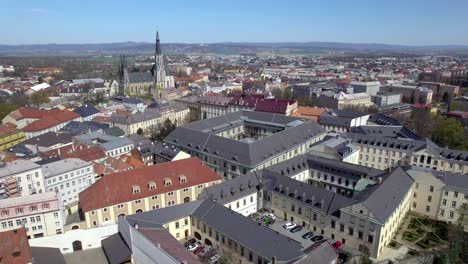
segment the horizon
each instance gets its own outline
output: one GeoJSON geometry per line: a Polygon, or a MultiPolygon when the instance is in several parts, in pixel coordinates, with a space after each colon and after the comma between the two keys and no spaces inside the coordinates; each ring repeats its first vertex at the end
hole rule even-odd
{"type": "Polygon", "coordinates": [[[137,42],[153,43],[156,29],[160,30],[162,43],[183,43],[187,44],[212,43],[301,43],[314,42],[397,45],[402,46],[468,46],[468,34],[460,34],[466,31],[468,5],[467,1],[448,0],[441,3],[435,0],[424,0],[383,2],[370,0],[348,1],[333,0],[322,3],[317,1],[291,0],[286,8],[283,1],[273,0],[222,2],[207,0],[192,2],[175,1],[158,3],[153,1],[127,2],[117,4],[108,0],[96,1],[65,2],[49,0],[39,2],[31,0],[20,1],[8,0],[0,0],[3,6],[0,12],[0,21],[4,26],[0,32],[2,36],[1,45],[88,44],[95,44],[137,42]],[[13,22],[13,26],[7,26],[13,22]]]}

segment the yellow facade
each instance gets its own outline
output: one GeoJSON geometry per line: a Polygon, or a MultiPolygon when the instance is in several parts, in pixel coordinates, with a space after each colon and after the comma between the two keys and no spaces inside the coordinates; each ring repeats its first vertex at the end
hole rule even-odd
{"type": "Polygon", "coordinates": [[[0,136],[0,150],[8,149],[9,148],[24,141],[25,140],[25,136],[24,132],[20,130],[16,130],[15,132],[0,136]]]}

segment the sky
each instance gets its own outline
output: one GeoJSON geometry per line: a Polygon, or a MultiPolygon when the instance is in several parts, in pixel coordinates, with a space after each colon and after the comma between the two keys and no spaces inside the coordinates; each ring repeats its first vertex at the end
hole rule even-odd
{"type": "Polygon", "coordinates": [[[307,42],[311,41],[361,43],[377,43],[407,45],[468,45],[468,0],[320,0],[271,0],[267,1],[259,0],[126,0],[0,0],[0,44],[95,43],[106,43],[132,41],[139,42],[154,42],[156,28],[160,31],[161,41],[167,43],[261,42],[307,42]]]}

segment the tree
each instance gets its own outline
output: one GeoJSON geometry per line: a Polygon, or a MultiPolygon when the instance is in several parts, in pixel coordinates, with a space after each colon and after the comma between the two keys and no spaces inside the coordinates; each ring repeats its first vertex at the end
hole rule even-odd
{"type": "Polygon", "coordinates": [[[432,140],[440,146],[443,147],[447,147],[451,149],[464,150],[468,150],[468,138],[465,134],[463,126],[459,121],[454,118],[448,118],[442,120],[438,122],[432,132],[432,140]]]}
{"type": "Polygon", "coordinates": [[[22,107],[28,104],[29,102],[29,98],[27,96],[20,94],[15,94],[10,98],[9,102],[14,105],[18,107],[22,107]]]}
{"type": "Polygon", "coordinates": [[[283,91],[282,93],[281,89],[277,88],[275,88],[271,90],[272,95],[276,98],[281,98],[283,95],[283,91]]]}
{"type": "Polygon", "coordinates": [[[0,120],[2,119],[11,112],[17,109],[19,107],[17,106],[12,104],[4,103],[0,103],[0,120]]]}
{"type": "Polygon", "coordinates": [[[161,141],[166,137],[176,128],[176,124],[172,123],[171,119],[166,119],[163,123],[159,123],[156,125],[149,128],[148,134],[150,135],[150,139],[154,141],[154,140],[158,140],[161,141]]]}
{"type": "Polygon", "coordinates": [[[45,92],[40,91],[40,92],[33,93],[31,96],[31,103],[35,104],[39,104],[48,103],[50,102],[50,100],[48,96],[45,92]]]}
{"type": "Polygon", "coordinates": [[[143,130],[144,129],[140,128],[137,130],[137,134],[141,136],[142,134],[143,136],[143,130]]]}
{"type": "Polygon", "coordinates": [[[443,101],[447,103],[448,103],[449,99],[449,95],[448,92],[445,92],[443,95],[443,101]]]}
{"type": "Polygon", "coordinates": [[[283,93],[283,98],[287,99],[291,99],[293,95],[292,92],[291,88],[286,88],[283,93]]]}

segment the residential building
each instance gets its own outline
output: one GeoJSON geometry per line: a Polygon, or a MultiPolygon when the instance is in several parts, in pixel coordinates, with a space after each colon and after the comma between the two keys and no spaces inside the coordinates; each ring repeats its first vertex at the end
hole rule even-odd
{"type": "Polygon", "coordinates": [[[91,121],[92,119],[100,114],[100,111],[93,106],[92,105],[84,104],[74,110],[74,112],[80,115],[81,117],[81,121],[91,121]]]}
{"type": "Polygon", "coordinates": [[[13,125],[6,124],[2,124],[1,126],[0,124],[0,150],[8,149],[9,148],[20,143],[25,140],[25,136],[23,131],[18,129],[13,125]]]}
{"type": "Polygon", "coordinates": [[[380,82],[376,81],[352,81],[350,84],[353,88],[354,93],[365,93],[372,96],[377,94],[377,93],[379,90],[381,85],[380,82]]]}
{"type": "MultiPolygon", "coordinates": [[[[412,165],[421,167],[430,168],[437,171],[443,171],[464,174],[468,174],[468,151],[451,150],[439,147],[435,143],[428,139],[414,139],[397,136],[383,136],[389,134],[387,131],[380,135],[374,134],[346,133],[343,136],[349,139],[355,145],[361,147],[361,152],[359,156],[359,164],[372,168],[383,169],[391,168],[399,165],[404,166],[412,165]]],[[[395,132],[395,128],[390,127],[382,129],[388,129],[395,132]]]]}
{"type": "Polygon", "coordinates": [[[60,160],[42,165],[43,175],[46,185],[47,191],[60,193],[61,202],[64,206],[78,201],[78,194],[92,184],[93,184],[95,180],[93,166],[91,162],[87,162],[76,158],[68,158],[66,159],[60,160]]]}
{"type": "Polygon", "coordinates": [[[310,153],[313,153],[317,155],[339,160],[345,162],[355,164],[357,165],[359,161],[360,148],[348,143],[345,139],[341,138],[336,134],[330,133],[324,139],[324,140],[314,145],[311,149],[310,153]]]}
{"type": "Polygon", "coordinates": [[[376,94],[372,96],[372,102],[376,104],[378,106],[383,106],[396,105],[401,103],[401,94],[397,93],[391,93],[381,92],[377,92],[376,94]]]}
{"type": "Polygon", "coordinates": [[[8,231],[0,232],[0,241],[2,241],[2,245],[0,248],[0,255],[3,262],[11,264],[29,264],[33,263],[31,253],[25,228],[21,228],[13,229],[8,231]]]}
{"type": "Polygon", "coordinates": [[[119,216],[128,215],[188,202],[196,199],[203,189],[207,187],[220,182],[221,178],[213,171],[196,158],[191,158],[169,162],[138,168],[128,171],[111,174],[104,177],[79,194],[80,205],[86,220],[86,224],[88,228],[95,227],[107,222],[116,222],[119,216]]]}
{"type": "Polygon", "coordinates": [[[432,90],[426,87],[412,86],[408,85],[393,84],[389,85],[381,86],[380,91],[385,92],[397,93],[401,94],[402,98],[402,102],[414,104],[422,104],[427,105],[432,103],[433,94],[432,90]]]}
{"type": "Polygon", "coordinates": [[[343,92],[338,92],[340,93],[334,94],[322,93],[319,99],[320,104],[324,107],[338,109],[347,109],[357,107],[369,107],[374,105],[371,100],[371,96],[365,93],[361,93],[347,94],[343,92]]]}
{"type": "Polygon", "coordinates": [[[426,87],[432,90],[433,94],[434,97],[438,99],[443,99],[445,95],[446,96],[453,98],[460,94],[460,86],[451,85],[443,83],[433,82],[420,82],[419,81],[418,86],[426,87]]]}
{"type": "Polygon", "coordinates": [[[223,96],[206,96],[201,98],[198,102],[201,106],[201,118],[204,119],[208,119],[219,116],[223,116],[229,112],[229,108],[228,108],[230,101],[231,103],[232,98],[223,96]]]}
{"type": "Polygon", "coordinates": [[[361,112],[356,112],[344,110],[333,109],[328,111],[327,111],[320,114],[318,122],[322,127],[328,131],[339,132],[343,132],[350,131],[354,127],[362,126],[363,125],[367,125],[368,119],[369,121],[370,114],[361,112]]]}
{"type": "Polygon", "coordinates": [[[227,179],[234,178],[245,174],[250,171],[267,167],[279,162],[307,152],[314,144],[324,138],[325,132],[317,123],[300,119],[277,114],[265,113],[244,110],[209,119],[191,123],[177,128],[165,138],[165,143],[200,159],[217,173],[227,179]]]}
{"type": "Polygon", "coordinates": [[[107,156],[113,157],[128,153],[132,150],[134,146],[132,141],[127,138],[122,138],[109,135],[105,134],[101,131],[96,131],[98,132],[94,132],[77,136],[74,137],[74,140],[83,144],[90,146],[101,146],[107,156]]]}
{"type": "Polygon", "coordinates": [[[294,100],[282,99],[259,99],[256,103],[254,110],[254,111],[263,112],[273,113],[278,114],[282,114],[288,116],[292,114],[297,108],[298,106],[298,102],[294,100]]]}
{"type": "Polygon", "coordinates": [[[12,112],[3,118],[2,122],[5,123],[9,122],[17,126],[18,129],[22,129],[24,131],[26,139],[27,139],[44,134],[48,132],[56,132],[59,130],[71,121],[79,121],[80,115],[76,113],[70,111],[62,110],[49,110],[31,109],[21,108],[12,112]]]}
{"type": "Polygon", "coordinates": [[[5,231],[25,227],[28,239],[29,239],[58,234],[63,233],[63,226],[65,222],[65,218],[59,195],[53,191],[45,193],[27,196],[4,199],[0,199],[0,212],[1,210],[0,221],[1,224],[0,231],[5,231]]]}
{"type": "Polygon", "coordinates": [[[46,189],[44,185],[44,179],[42,171],[41,166],[31,161],[27,160],[16,160],[4,163],[2,167],[0,167],[0,179],[7,178],[11,181],[11,176],[15,179],[17,191],[17,195],[22,196],[26,196],[40,193],[44,193],[46,189]]]}
{"type": "Polygon", "coordinates": [[[309,119],[314,121],[317,122],[320,115],[322,113],[328,110],[325,108],[316,107],[312,107],[298,106],[295,112],[290,115],[293,117],[301,118],[305,119],[309,119]]]}
{"type": "Polygon", "coordinates": [[[174,124],[178,125],[182,125],[189,121],[190,109],[180,104],[173,104],[167,107],[146,109],[144,112],[139,112],[129,115],[116,114],[112,114],[110,121],[111,126],[121,128],[127,135],[136,134],[140,128],[142,129],[144,134],[149,135],[151,134],[152,129],[156,128],[160,125],[164,124],[165,120],[170,120],[174,124]]]}

